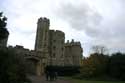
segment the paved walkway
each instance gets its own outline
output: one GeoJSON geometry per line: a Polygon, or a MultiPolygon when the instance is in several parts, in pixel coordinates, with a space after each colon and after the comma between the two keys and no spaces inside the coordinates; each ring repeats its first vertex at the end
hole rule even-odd
{"type": "Polygon", "coordinates": [[[57,80],[53,81],[46,81],[45,76],[40,77],[38,76],[29,76],[30,80],[31,78],[32,83],[73,83],[69,80],[66,80],[62,78],[64,77],[59,77],[57,80]]]}

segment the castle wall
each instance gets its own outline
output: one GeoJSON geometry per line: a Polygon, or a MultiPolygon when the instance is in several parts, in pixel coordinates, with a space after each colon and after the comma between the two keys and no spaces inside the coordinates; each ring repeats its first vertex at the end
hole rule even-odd
{"type": "Polygon", "coordinates": [[[15,52],[18,58],[20,58],[23,63],[28,67],[28,69],[27,73],[29,74],[38,75],[42,75],[44,71],[42,66],[41,65],[42,62],[40,61],[42,61],[40,56],[38,56],[36,51],[27,49],[22,46],[18,45],[17,45],[14,47],[10,46],[7,48],[15,50],[15,52]]]}
{"type": "Polygon", "coordinates": [[[80,42],[74,42],[74,40],[73,40],[70,42],[65,43],[65,56],[64,60],[66,60],[64,62],[66,66],[80,66],[81,65],[82,55],[83,50],[82,50],[80,42]]]}
{"type": "Polygon", "coordinates": [[[51,65],[62,66],[64,65],[64,60],[63,62],[64,58],[64,46],[65,36],[64,32],[58,30],[54,31],[55,30],[50,30],[50,47],[49,51],[50,49],[50,54],[51,58],[50,59],[51,65]]]}

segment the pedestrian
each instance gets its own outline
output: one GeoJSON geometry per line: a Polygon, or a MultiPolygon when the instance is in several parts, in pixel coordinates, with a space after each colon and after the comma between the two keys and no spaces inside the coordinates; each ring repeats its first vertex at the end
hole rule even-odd
{"type": "Polygon", "coordinates": [[[55,80],[57,80],[58,76],[58,72],[55,71],[55,80]]]}
{"type": "Polygon", "coordinates": [[[50,74],[48,66],[45,68],[45,74],[47,82],[48,81],[50,76],[49,74],[50,74]]]}

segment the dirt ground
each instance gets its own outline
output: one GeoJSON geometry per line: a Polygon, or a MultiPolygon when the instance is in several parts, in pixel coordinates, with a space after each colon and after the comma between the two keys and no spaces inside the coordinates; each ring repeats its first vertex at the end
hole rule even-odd
{"type": "Polygon", "coordinates": [[[62,77],[58,77],[58,79],[53,81],[47,81],[45,77],[46,76],[28,76],[30,80],[31,78],[32,83],[74,83],[69,80],[67,80],[62,77]]]}

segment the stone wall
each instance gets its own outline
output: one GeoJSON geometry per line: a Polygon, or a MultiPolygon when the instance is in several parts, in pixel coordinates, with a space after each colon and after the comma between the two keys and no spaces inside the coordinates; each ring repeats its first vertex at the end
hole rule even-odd
{"type": "Polygon", "coordinates": [[[66,44],[65,42],[65,59],[64,57],[65,62],[64,60],[65,66],[80,66],[81,65],[82,57],[82,52],[83,52],[80,42],[74,42],[74,41],[73,39],[70,43],[68,40],[66,44]]]}
{"type": "Polygon", "coordinates": [[[49,53],[51,58],[50,59],[50,63],[51,61],[50,65],[59,66],[63,66],[64,64],[64,46],[65,36],[64,32],[58,30],[54,31],[56,30],[50,30],[50,42],[49,40],[50,44],[50,50],[49,48],[50,52],[51,53],[49,53]]]}

